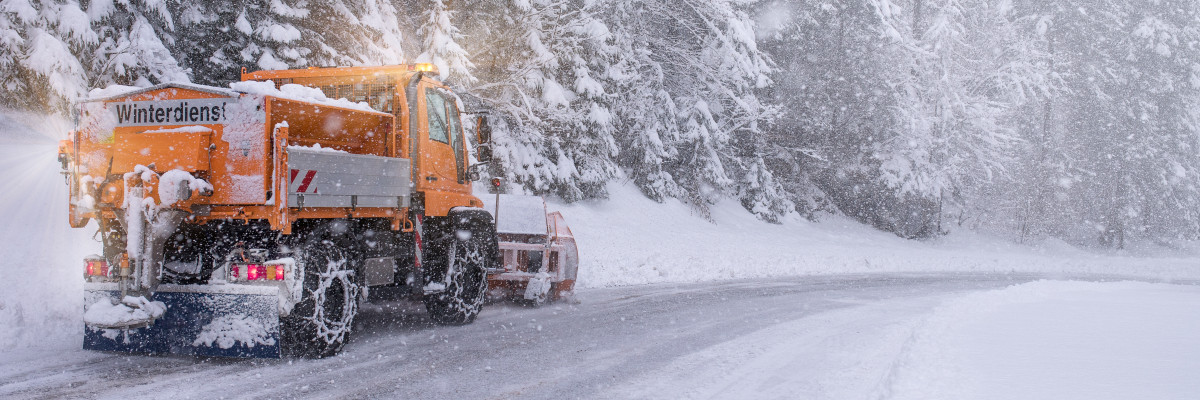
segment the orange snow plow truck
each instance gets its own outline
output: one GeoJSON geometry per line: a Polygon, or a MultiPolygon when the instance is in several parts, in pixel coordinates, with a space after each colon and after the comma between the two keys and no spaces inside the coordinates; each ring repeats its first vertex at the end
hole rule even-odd
{"type": "MultiPolygon", "coordinates": [[[[386,293],[422,300],[433,322],[452,325],[471,323],[479,312],[487,292],[489,271],[502,269],[494,218],[471,192],[477,165],[471,165],[455,95],[430,76],[430,64],[246,72],[228,88],[169,83],[142,89],[114,90],[81,103],[79,125],[61,145],[59,154],[70,189],[70,224],[78,228],[96,220],[104,252],[85,259],[85,349],[230,357],[328,356],[337,353],[349,339],[359,302],[386,293]]],[[[475,131],[481,163],[491,159],[487,119],[479,118],[475,131]]]]}

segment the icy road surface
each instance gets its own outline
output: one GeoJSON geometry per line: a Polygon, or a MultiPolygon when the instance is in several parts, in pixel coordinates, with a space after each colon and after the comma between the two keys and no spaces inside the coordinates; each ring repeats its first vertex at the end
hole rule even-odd
{"type": "Polygon", "coordinates": [[[532,309],[501,303],[488,306],[474,324],[461,327],[432,326],[418,306],[403,302],[365,308],[352,341],[339,356],[322,360],[236,360],[39,350],[8,351],[0,371],[0,397],[39,398],[169,398],[270,397],[363,398],[822,398],[845,399],[880,398],[1186,398],[1200,392],[1200,350],[1195,333],[1200,326],[1200,288],[1188,285],[1038,281],[1032,276],[994,275],[908,274],[900,275],[852,275],[583,290],[578,302],[532,309]]]}

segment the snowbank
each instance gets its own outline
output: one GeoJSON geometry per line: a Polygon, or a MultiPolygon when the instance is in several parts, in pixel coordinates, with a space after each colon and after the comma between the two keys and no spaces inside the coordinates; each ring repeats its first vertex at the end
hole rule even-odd
{"type": "Polygon", "coordinates": [[[1060,242],[1048,242],[1038,246],[1022,246],[982,234],[959,233],[934,241],[905,240],[845,218],[827,217],[817,224],[795,217],[779,225],[760,222],[732,200],[713,205],[711,222],[691,212],[687,206],[674,199],[659,204],[644,197],[630,184],[609,184],[610,199],[569,204],[549,201],[549,209],[561,211],[577,238],[581,257],[578,287],[602,287],[667,282],[693,282],[731,279],[824,274],[889,272],[1028,272],[1077,276],[1084,274],[1113,275],[1167,281],[1200,279],[1200,259],[1194,256],[1144,257],[1102,255],[1075,248],[1060,242]]]}

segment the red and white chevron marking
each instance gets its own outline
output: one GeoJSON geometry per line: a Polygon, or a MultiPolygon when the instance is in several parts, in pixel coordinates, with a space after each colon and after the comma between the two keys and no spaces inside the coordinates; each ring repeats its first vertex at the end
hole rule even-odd
{"type": "Polygon", "coordinates": [[[418,212],[415,217],[414,241],[415,249],[415,257],[414,262],[416,270],[421,270],[423,266],[423,216],[418,212]]]}
{"type": "Polygon", "coordinates": [[[290,169],[290,175],[289,184],[295,188],[294,193],[302,193],[317,194],[318,192],[316,186],[311,184],[316,176],[317,172],[316,170],[308,170],[290,169]],[[303,177],[298,187],[295,187],[297,178],[301,173],[303,171],[303,177]]]}

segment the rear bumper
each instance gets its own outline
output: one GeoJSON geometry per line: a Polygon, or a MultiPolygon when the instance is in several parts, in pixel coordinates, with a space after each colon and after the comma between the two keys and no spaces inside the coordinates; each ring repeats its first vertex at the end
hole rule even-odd
{"type": "MultiPolygon", "coordinates": [[[[148,327],[124,330],[112,329],[99,329],[85,326],[83,348],[89,350],[165,354],[164,353],[204,356],[250,358],[280,358],[280,321],[278,288],[270,286],[231,285],[161,285],[151,300],[163,302],[167,307],[162,317],[148,327]]],[[[105,298],[118,300],[119,290],[115,284],[101,283],[86,283],[85,288],[85,308],[105,298]]]]}

